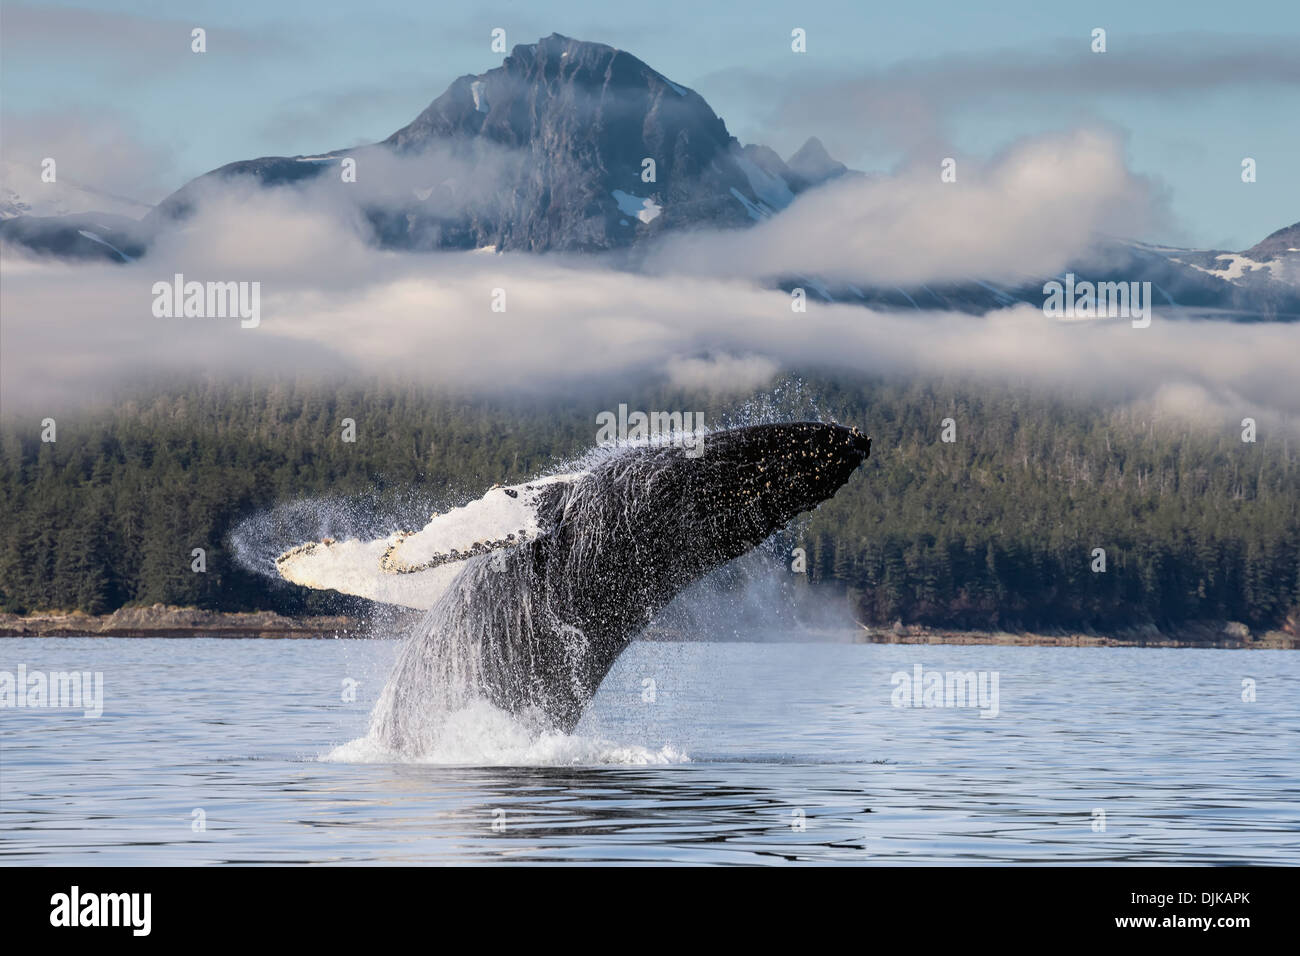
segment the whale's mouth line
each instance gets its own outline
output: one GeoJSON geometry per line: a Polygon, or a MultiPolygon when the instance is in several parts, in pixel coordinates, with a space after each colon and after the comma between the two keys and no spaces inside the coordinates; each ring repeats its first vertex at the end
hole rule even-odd
{"type": "Polygon", "coordinates": [[[699,457],[677,442],[645,442],[586,456],[581,470],[547,476],[510,487],[493,486],[483,497],[430,520],[423,528],[377,539],[309,542],[281,553],[275,566],[284,579],[309,587],[330,589],[425,611],[407,640],[372,715],[371,736],[381,751],[404,755],[455,752],[454,740],[469,734],[461,714],[474,713],[489,724],[505,713],[512,722],[499,725],[503,737],[548,740],[547,734],[571,734],[596,689],[625,646],[687,585],[753,549],[796,517],[832,497],[870,454],[871,439],[857,429],[819,422],[791,422],[711,430],[699,457]],[[474,711],[480,702],[496,711],[474,711]]]}

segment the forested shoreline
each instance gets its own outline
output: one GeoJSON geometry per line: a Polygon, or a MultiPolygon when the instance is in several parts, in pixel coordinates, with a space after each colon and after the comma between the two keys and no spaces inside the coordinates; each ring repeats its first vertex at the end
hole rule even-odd
{"type": "Polygon", "coordinates": [[[1219,619],[1274,629],[1300,614],[1300,479],[1296,443],[1279,428],[1261,428],[1256,442],[1243,442],[1238,427],[1197,425],[1139,407],[1073,401],[1020,387],[853,378],[838,375],[763,394],[748,403],[660,388],[626,388],[628,394],[480,399],[418,386],[202,383],[124,394],[112,407],[57,413],[57,441],[42,441],[42,416],[7,416],[0,426],[0,611],[79,610],[93,614],[158,603],[226,611],[269,610],[285,614],[346,613],[357,603],[277,583],[236,561],[230,534],[245,518],[298,499],[338,498],[411,526],[496,484],[530,477],[593,445],[598,412],[619,407],[702,411],[711,425],[745,421],[735,410],[754,406],[777,418],[819,415],[857,425],[874,437],[872,457],[838,495],[781,537],[786,549],[804,548],[808,584],[846,590],[855,615],[865,623],[980,629],[1113,629],[1219,619]],[[343,441],[344,418],[355,422],[355,441],[343,441]],[[203,548],[205,571],[193,571],[194,548],[203,548]],[[951,442],[941,441],[944,419],[952,419],[951,442]],[[1098,548],[1105,550],[1105,571],[1095,570],[1098,548]]]}

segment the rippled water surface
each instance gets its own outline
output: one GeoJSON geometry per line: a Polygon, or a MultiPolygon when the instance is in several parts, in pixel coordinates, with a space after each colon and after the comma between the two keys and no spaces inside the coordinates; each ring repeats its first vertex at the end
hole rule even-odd
{"type": "Polygon", "coordinates": [[[75,638],[0,640],[0,671],[102,671],[105,713],[28,708],[0,710],[0,861],[51,864],[677,862],[965,863],[969,862],[1300,863],[1300,655],[1295,652],[762,643],[706,644],[635,643],[621,658],[574,736],[530,739],[496,713],[465,713],[443,764],[377,762],[360,738],[397,646],[391,642],[75,638]],[[977,672],[998,676],[998,716],[982,718],[979,707],[893,707],[893,674],[923,670],[977,672]],[[1255,701],[1243,701],[1243,682],[1253,682],[1255,701]]]}

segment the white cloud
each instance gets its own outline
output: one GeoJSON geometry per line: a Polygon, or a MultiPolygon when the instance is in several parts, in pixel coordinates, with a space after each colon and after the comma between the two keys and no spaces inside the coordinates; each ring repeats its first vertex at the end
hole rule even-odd
{"type": "Polygon", "coordinates": [[[750,354],[746,355],[724,354],[707,357],[677,357],[669,359],[665,367],[668,380],[671,385],[690,391],[720,394],[739,394],[753,391],[772,381],[781,371],[779,363],[768,356],[750,354]]]}
{"type": "Polygon", "coordinates": [[[0,189],[12,190],[32,207],[32,215],[57,215],[94,211],[139,218],[165,193],[158,184],[166,181],[174,163],[170,149],[158,142],[146,143],[124,114],[100,111],[70,110],[32,115],[4,115],[0,151],[0,189]],[[53,183],[42,180],[44,159],[54,159],[56,178],[53,183]]]}
{"type": "Polygon", "coordinates": [[[760,277],[789,277],[804,274],[847,282],[914,285],[974,278],[995,281],[1054,274],[1091,244],[1098,233],[1141,235],[1159,213],[1150,185],[1127,170],[1121,140],[1102,131],[1082,130],[1023,141],[987,163],[956,157],[956,182],[941,182],[939,156],[929,168],[912,168],[892,177],[846,177],[801,195],[786,211],[744,232],[710,232],[669,238],[650,258],[651,268],[666,272],[688,272],[760,277]]]}
{"type": "Polygon", "coordinates": [[[1300,385],[1291,368],[1300,349],[1300,325],[1180,321],[1157,309],[1150,329],[1133,329],[1127,322],[1068,327],[1049,322],[1036,307],[1021,306],[979,318],[966,315],[874,312],[853,305],[810,303],[807,314],[792,313],[788,294],[753,281],[766,268],[724,266],[737,247],[776,267],[788,255],[807,268],[823,255],[845,271],[869,259],[877,273],[917,281],[955,270],[1048,268],[1086,233],[1106,223],[1106,199],[1117,205],[1137,195],[1114,147],[1082,134],[1018,149],[964,186],[901,181],[892,192],[874,183],[848,184],[838,200],[791,207],[793,225],[707,237],[690,273],[641,274],[613,269],[596,257],[389,252],[366,245],[366,223],[313,189],[247,194],[237,189],[211,198],[178,235],[138,262],[123,266],[32,261],[6,249],[0,291],[0,395],[7,412],[79,399],[146,373],[315,375],[338,379],[357,373],[388,375],[472,389],[525,385],[571,389],[579,383],[653,373],[678,386],[741,391],[790,368],[824,366],[912,375],[971,375],[1018,380],[1126,401],[1174,385],[1194,387],[1226,415],[1300,410],[1300,385]],[[154,318],[151,286],[180,272],[190,281],[260,281],[262,321],[256,329],[241,328],[238,318],[154,318]],[[874,215],[884,224],[878,234],[858,239],[854,224],[874,215]],[[494,288],[506,292],[506,312],[491,311],[494,288]],[[913,267],[906,252],[923,258],[925,268],[913,267]],[[854,253],[836,253],[836,240],[854,253]]]}

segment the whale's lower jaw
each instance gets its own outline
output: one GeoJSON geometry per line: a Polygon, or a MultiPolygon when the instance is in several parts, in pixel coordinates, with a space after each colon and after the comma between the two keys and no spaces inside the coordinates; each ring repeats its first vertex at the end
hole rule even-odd
{"type": "Polygon", "coordinates": [[[447,587],[403,649],[373,717],[371,734],[390,751],[417,754],[430,748],[446,715],[482,698],[539,728],[570,733],[620,653],[679,592],[712,570],[746,553],[802,512],[831,497],[868,455],[870,441],[852,429],[818,423],[791,423],[710,433],[702,456],[693,459],[674,446],[623,449],[551,498],[538,524],[548,531],[511,549],[470,559],[447,587]]]}

